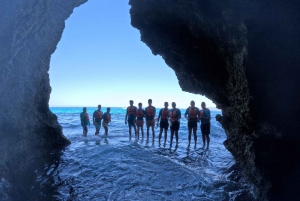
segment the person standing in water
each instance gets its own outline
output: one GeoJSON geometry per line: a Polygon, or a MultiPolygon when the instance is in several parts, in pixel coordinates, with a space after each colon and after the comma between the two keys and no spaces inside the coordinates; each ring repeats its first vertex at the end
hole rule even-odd
{"type": "Polygon", "coordinates": [[[145,108],[146,118],[147,134],[147,139],[149,139],[149,128],[152,127],[152,135],[153,137],[152,141],[154,141],[155,135],[154,128],[155,116],[156,112],[156,108],[153,106],[152,105],[152,100],[150,99],[149,98],[148,103],[149,106],[145,108]]]}
{"type": "Polygon", "coordinates": [[[202,110],[200,111],[200,115],[199,117],[201,121],[200,130],[201,128],[203,144],[203,148],[204,150],[206,143],[207,145],[207,149],[209,149],[210,138],[209,133],[210,135],[210,120],[211,118],[210,111],[206,106],[205,102],[202,102],[201,104],[202,110]]]}
{"type": "Polygon", "coordinates": [[[199,110],[196,106],[195,108],[195,102],[193,101],[190,102],[190,107],[188,108],[187,109],[185,113],[185,118],[189,119],[188,120],[188,146],[190,146],[191,136],[192,130],[193,132],[195,144],[195,148],[196,147],[197,139],[197,123],[199,120],[199,110]]]}
{"type": "Polygon", "coordinates": [[[108,135],[108,125],[111,121],[111,118],[110,109],[108,106],[107,110],[108,111],[104,113],[103,118],[102,126],[104,127],[105,131],[105,135],[108,135]]]}
{"type": "Polygon", "coordinates": [[[169,115],[168,102],[165,102],[164,104],[164,108],[161,109],[159,113],[157,125],[158,127],[158,123],[160,119],[160,128],[159,139],[159,143],[160,145],[160,141],[162,136],[163,129],[164,131],[164,145],[166,144],[167,136],[167,134],[169,123],[168,124],[169,115]]]}
{"type": "Polygon", "coordinates": [[[131,132],[133,126],[135,133],[135,135],[137,134],[136,129],[136,124],[135,126],[136,118],[136,112],[137,108],[134,106],[133,105],[133,100],[131,100],[129,101],[130,105],[127,109],[125,117],[125,123],[126,125],[128,121],[129,132],[129,136],[131,140],[131,132]]]}
{"type": "Polygon", "coordinates": [[[172,102],[172,109],[171,109],[169,114],[170,118],[170,127],[171,133],[170,144],[170,148],[172,147],[172,143],[174,134],[175,134],[176,140],[176,146],[178,146],[178,131],[180,127],[181,112],[180,110],[176,108],[176,103],[174,102],[172,102]]]}
{"type": "Polygon", "coordinates": [[[89,116],[87,112],[86,111],[86,107],[83,107],[83,111],[80,115],[81,125],[83,128],[83,135],[87,135],[88,131],[87,125],[90,125],[89,116]]]}
{"type": "Polygon", "coordinates": [[[144,137],[144,133],[143,128],[144,122],[143,118],[145,117],[145,112],[142,108],[142,103],[139,103],[138,106],[139,107],[136,111],[136,118],[137,134],[137,139],[139,139],[139,130],[141,130],[142,136],[143,139],[144,137]]]}
{"type": "Polygon", "coordinates": [[[101,110],[101,105],[98,105],[98,109],[94,111],[93,116],[93,123],[96,129],[95,135],[98,135],[100,131],[101,123],[103,116],[103,112],[101,110]]]}

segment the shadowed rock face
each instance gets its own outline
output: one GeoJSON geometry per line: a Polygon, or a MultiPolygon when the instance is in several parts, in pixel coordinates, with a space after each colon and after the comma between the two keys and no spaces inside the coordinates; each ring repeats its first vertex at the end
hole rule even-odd
{"type": "Polygon", "coordinates": [[[298,119],[290,115],[300,113],[297,103],[300,97],[299,90],[300,41],[299,16],[298,11],[300,4],[296,1],[291,1],[287,4],[281,1],[276,2],[262,1],[237,1],[233,0],[223,1],[211,0],[213,1],[197,0],[186,1],[180,0],[166,0],[162,1],[144,0],[130,0],[132,25],[141,31],[141,40],[147,44],[155,55],[160,54],[169,66],[176,72],[181,88],[185,91],[204,95],[214,101],[223,112],[222,123],[227,135],[227,140],[223,143],[244,168],[244,172],[247,177],[257,188],[259,199],[282,200],[294,200],[298,195],[299,182],[295,183],[293,178],[300,178],[297,170],[299,162],[299,126],[298,119]]]}
{"type": "Polygon", "coordinates": [[[52,0],[54,1],[26,0],[22,1],[16,0],[8,1],[4,0],[0,0],[0,105],[0,150],[1,154],[0,165],[0,176],[9,180],[10,175],[19,167],[30,163],[30,158],[39,154],[45,150],[63,146],[71,142],[63,136],[61,126],[58,124],[56,115],[50,112],[48,104],[51,91],[48,72],[51,54],[55,51],[56,46],[60,39],[64,28],[64,22],[70,15],[75,7],[87,1],[85,0],[52,0]]]}
{"type": "MultiPolygon", "coordinates": [[[[300,176],[299,159],[299,120],[294,116],[299,114],[300,108],[297,104],[300,97],[299,86],[300,54],[299,2],[293,0],[286,3],[282,1],[234,0],[221,1],[217,0],[163,0],[130,0],[132,25],[140,30],[142,41],[147,44],[155,55],[159,54],[176,73],[180,85],[184,91],[205,95],[216,103],[217,107],[222,109],[223,115],[220,119],[228,137],[224,143],[226,147],[243,167],[245,175],[256,186],[259,199],[282,200],[292,200],[299,195],[298,189],[300,176]]],[[[0,145],[1,156],[0,163],[0,177],[10,178],[7,172],[14,167],[28,163],[30,156],[46,149],[59,147],[70,143],[63,135],[56,116],[49,111],[48,101],[51,90],[48,73],[50,58],[60,40],[64,27],[64,22],[75,8],[88,0],[11,0],[0,0],[0,145]]]]}

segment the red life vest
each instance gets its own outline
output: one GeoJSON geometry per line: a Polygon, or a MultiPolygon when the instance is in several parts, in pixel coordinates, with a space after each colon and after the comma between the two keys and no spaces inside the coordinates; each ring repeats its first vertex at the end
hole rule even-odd
{"type": "Polygon", "coordinates": [[[86,112],[85,117],[88,122],[89,120],[89,116],[86,112]]]}
{"type": "Polygon", "coordinates": [[[95,118],[98,119],[102,119],[102,112],[101,111],[97,111],[96,114],[95,118]]]}
{"type": "Polygon", "coordinates": [[[154,108],[152,105],[149,109],[149,107],[146,108],[146,112],[147,116],[154,116],[154,108]]]}
{"type": "Polygon", "coordinates": [[[204,110],[201,110],[200,112],[200,116],[201,118],[204,114],[204,110]]]}
{"type": "Polygon", "coordinates": [[[108,115],[107,113],[106,123],[110,123],[111,121],[111,115],[108,115]]]}
{"type": "Polygon", "coordinates": [[[127,109],[127,114],[129,115],[133,115],[134,113],[134,107],[133,106],[129,106],[127,109]]]}
{"type": "Polygon", "coordinates": [[[189,118],[197,118],[197,112],[198,108],[194,107],[193,111],[190,106],[189,111],[189,118]]]}
{"type": "Polygon", "coordinates": [[[177,109],[174,111],[170,110],[170,117],[172,121],[176,121],[178,117],[177,116],[177,109]]]}
{"type": "Polygon", "coordinates": [[[169,110],[166,110],[162,109],[162,114],[161,119],[168,119],[168,116],[169,110]]]}
{"type": "Polygon", "coordinates": [[[136,117],[140,118],[141,117],[143,116],[143,110],[141,109],[137,109],[136,112],[136,117]]]}

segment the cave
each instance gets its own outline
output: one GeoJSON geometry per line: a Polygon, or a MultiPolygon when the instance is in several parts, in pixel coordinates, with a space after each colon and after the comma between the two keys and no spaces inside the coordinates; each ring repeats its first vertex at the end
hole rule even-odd
{"type": "MultiPolygon", "coordinates": [[[[227,138],[224,144],[243,168],[243,172],[248,181],[255,186],[259,200],[293,200],[300,196],[299,188],[300,170],[299,162],[300,144],[298,132],[300,128],[297,117],[291,115],[300,113],[300,108],[297,104],[300,97],[299,83],[300,45],[299,12],[300,4],[294,0],[288,2],[276,1],[264,1],[234,0],[221,1],[143,0],[130,0],[131,25],[140,31],[142,40],[151,50],[154,55],[161,55],[165,61],[175,72],[183,91],[204,95],[214,101],[223,114],[218,118],[226,132],[227,138]]],[[[31,0],[21,1],[1,1],[0,9],[0,87],[1,142],[0,178],[6,177],[13,167],[27,165],[30,160],[28,156],[39,153],[47,153],[50,149],[60,148],[71,143],[64,136],[56,116],[49,111],[49,99],[51,91],[48,74],[50,59],[62,35],[66,20],[72,13],[74,9],[88,0],[46,1],[31,0]]]]}

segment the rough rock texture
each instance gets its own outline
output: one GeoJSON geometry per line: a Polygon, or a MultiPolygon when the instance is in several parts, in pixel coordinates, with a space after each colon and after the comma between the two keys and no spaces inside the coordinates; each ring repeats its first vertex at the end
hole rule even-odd
{"type": "Polygon", "coordinates": [[[299,89],[300,41],[299,16],[298,12],[300,5],[297,1],[281,2],[235,0],[219,1],[193,0],[189,1],[179,0],[166,0],[162,1],[144,0],[130,0],[132,25],[141,31],[141,40],[147,44],[155,55],[159,54],[176,73],[181,87],[185,91],[204,95],[214,101],[218,108],[222,109],[223,116],[219,117],[228,137],[224,144],[244,168],[244,172],[247,177],[257,188],[258,199],[283,200],[293,200],[299,196],[299,178],[299,129],[298,118],[291,116],[300,112],[298,102],[300,96],[299,89]]]}
{"type": "Polygon", "coordinates": [[[71,142],[63,136],[61,126],[58,124],[56,115],[50,112],[48,104],[51,91],[48,72],[51,54],[55,51],[56,46],[60,39],[65,25],[64,22],[70,15],[75,7],[87,1],[88,0],[50,0],[26,0],[22,1],[18,0],[0,0],[0,110],[0,150],[1,154],[0,165],[0,178],[10,179],[10,175],[19,170],[31,161],[31,157],[41,154],[46,150],[63,146],[71,142]]]}
{"type": "MultiPolygon", "coordinates": [[[[218,108],[222,109],[223,115],[220,119],[227,135],[227,140],[223,143],[243,168],[246,176],[256,187],[258,199],[283,200],[295,200],[299,195],[300,168],[299,133],[300,126],[297,116],[300,111],[300,107],[297,103],[300,97],[299,86],[300,44],[299,11],[300,6],[298,1],[236,0],[130,0],[132,25],[140,30],[142,39],[151,49],[153,53],[161,55],[169,66],[175,70],[182,90],[204,95],[215,102],[218,108]]],[[[49,111],[48,103],[51,90],[48,73],[50,57],[61,37],[64,27],[64,21],[68,18],[75,8],[88,0],[0,0],[0,149],[1,153],[0,166],[0,177],[8,178],[12,170],[19,170],[21,166],[30,162],[30,156],[50,148],[59,147],[70,143],[63,135],[56,116],[49,111]]]]}

